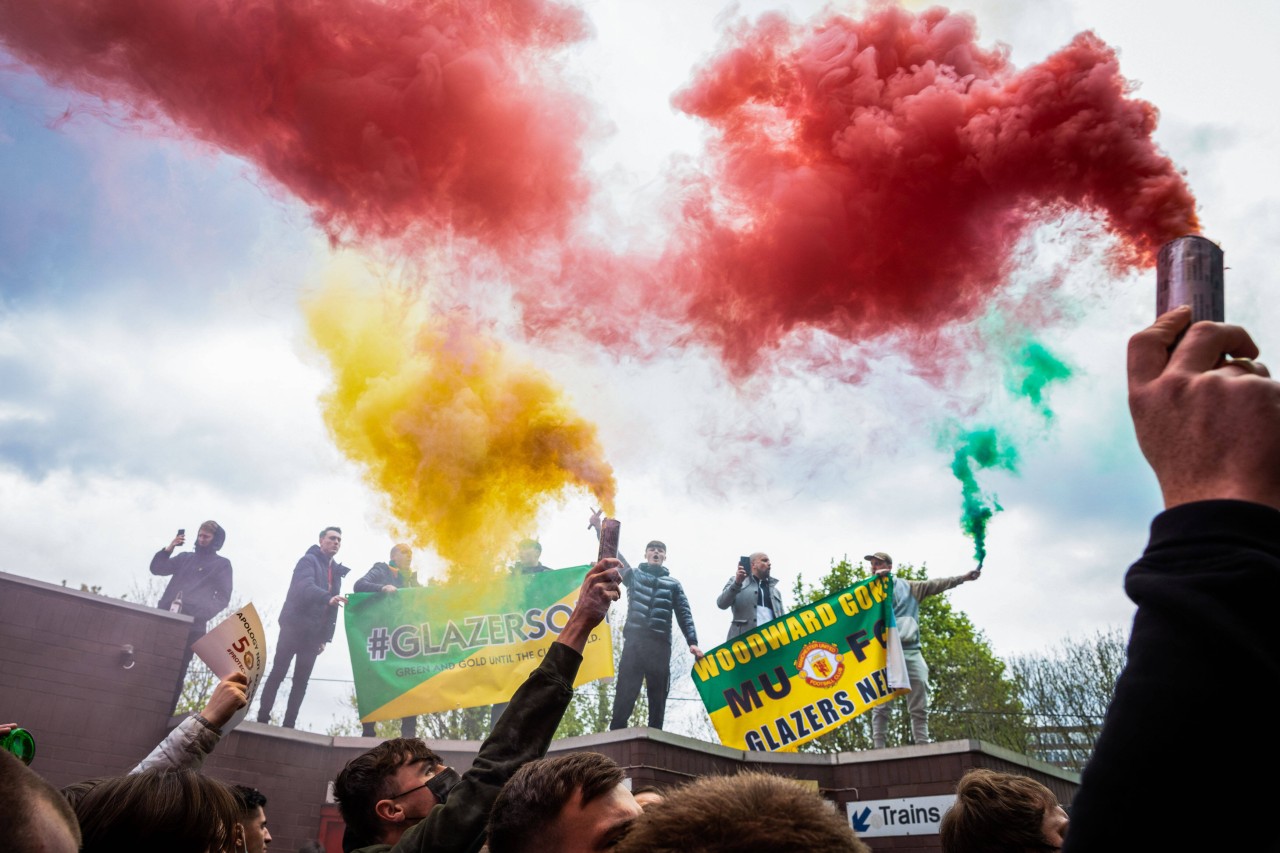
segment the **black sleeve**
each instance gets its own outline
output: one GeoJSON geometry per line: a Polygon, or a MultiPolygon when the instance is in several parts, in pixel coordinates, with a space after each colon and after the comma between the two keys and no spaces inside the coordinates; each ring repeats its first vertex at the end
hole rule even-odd
{"type": "Polygon", "coordinates": [[[502,786],[523,764],[544,756],[573,694],[572,686],[583,657],[564,643],[551,643],[542,662],[517,690],[489,736],[483,743],[473,765],[461,778],[444,804],[432,809],[428,817],[409,830],[392,849],[392,853],[471,853],[481,848],[490,810],[502,786]]]}
{"type": "Polygon", "coordinates": [[[1063,851],[1185,849],[1187,824],[1175,816],[1185,792],[1179,780],[1200,780],[1212,786],[1214,803],[1230,803],[1231,818],[1214,822],[1213,847],[1220,849],[1259,849],[1270,844],[1273,797],[1269,786],[1256,782],[1257,772],[1280,762],[1280,744],[1258,717],[1270,704],[1263,699],[1264,687],[1280,682],[1280,634],[1274,627],[1276,601],[1280,600],[1280,511],[1261,505],[1235,501],[1207,501],[1175,507],[1153,520],[1148,548],[1126,575],[1125,591],[1137,606],[1126,660],[1092,756],[1070,808],[1071,821],[1063,851]],[[1225,713],[1231,707],[1246,715],[1227,731],[1205,732],[1203,724],[1213,708],[1225,713]]]}
{"type": "Polygon", "coordinates": [[[698,644],[695,627],[689,602],[681,584],[677,582],[674,588],[675,593],[673,602],[676,619],[688,645],[693,646],[698,644]]]}

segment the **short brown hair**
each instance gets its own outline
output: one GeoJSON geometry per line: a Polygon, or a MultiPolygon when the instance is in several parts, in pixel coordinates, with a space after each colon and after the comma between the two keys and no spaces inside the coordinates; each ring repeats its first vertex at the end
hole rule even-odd
{"type": "Polygon", "coordinates": [[[54,813],[54,817],[64,823],[77,845],[81,844],[81,832],[75,815],[70,805],[54,787],[14,755],[0,748],[0,790],[4,805],[0,810],[0,836],[14,853],[31,850],[44,849],[43,827],[37,811],[41,802],[54,813]]]}
{"type": "Polygon", "coordinates": [[[939,830],[943,850],[947,853],[1028,853],[1032,851],[1050,851],[1060,849],[1046,840],[1043,833],[1045,813],[1058,805],[1057,797],[1048,787],[1029,777],[982,768],[974,768],[965,773],[957,785],[955,802],[942,817],[939,830]]]}
{"type": "Polygon", "coordinates": [[[395,738],[384,742],[349,761],[338,774],[334,781],[334,794],[349,837],[359,840],[359,846],[374,844],[381,838],[382,828],[374,808],[378,802],[392,795],[391,781],[399,768],[411,763],[422,762],[429,768],[444,764],[443,760],[419,738],[395,738]]]}
{"type": "Polygon", "coordinates": [[[83,836],[82,853],[112,853],[123,850],[230,851],[234,842],[234,827],[241,817],[239,802],[230,787],[219,781],[191,770],[151,769],[127,775],[108,778],[86,792],[77,805],[76,812],[83,836]]]}
{"type": "Polygon", "coordinates": [[[669,793],[660,807],[651,808],[635,819],[628,833],[615,848],[615,853],[752,853],[763,850],[785,853],[789,851],[838,851],[842,853],[871,853],[831,802],[793,779],[751,770],[738,775],[702,777],[669,793]]]}
{"type": "Polygon", "coordinates": [[[586,803],[608,793],[622,783],[625,774],[613,759],[595,752],[576,752],[532,761],[519,768],[503,786],[493,806],[488,827],[488,846],[490,853],[512,853],[557,848],[558,839],[551,836],[553,827],[563,809],[577,791],[581,790],[581,802],[586,803]]]}

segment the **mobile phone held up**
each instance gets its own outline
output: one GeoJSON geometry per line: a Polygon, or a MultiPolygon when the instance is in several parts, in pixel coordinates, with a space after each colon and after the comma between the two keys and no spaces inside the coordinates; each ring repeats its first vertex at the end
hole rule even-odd
{"type": "Polygon", "coordinates": [[[598,556],[597,561],[606,558],[616,558],[618,553],[618,547],[620,531],[620,522],[613,518],[604,518],[601,524],[598,556]]]}
{"type": "Polygon", "coordinates": [[[177,536],[182,537],[186,536],[185,535],[185,529],[183,528],[179,528],[177,532],[177,536]]]}
{"type": "Polygon", "coordinates": [[[740,556],[738,565],[749,577],[751,574],[751,561],[749,556],[740,556]]]}

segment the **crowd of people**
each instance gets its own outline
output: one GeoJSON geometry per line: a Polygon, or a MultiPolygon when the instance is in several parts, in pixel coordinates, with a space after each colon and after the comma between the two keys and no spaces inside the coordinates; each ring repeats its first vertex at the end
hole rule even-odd
{"type": "MultiPolygon", "coordinates": [[[[1022,775],[977,768],[957,779],[955,803],[941,819],[940,840],[946,853],[1187,849],[1208,842],[1231,849],[1272,849],[1267,785],[1256,777],[1271,753],[1267,736],[1209,751],[1190,743],[1195,697],[1245,685],[1265,685],[1280,669],[1280,640],[1267,628],[1269,604],[1280,591],[1280,392],[1243,328],[1219,323],[1191,323],[1191,310],[1179,307],[1131,338],[1128,353],[1129,401],[1139,446],[1156,474],[1166,508],[1152,521],[1147,549],[1126,573],[1125,591],[1137,606],[1124,670],[1068,814],[1048,788],[1022,775]],[[1215,799],[1232,807],[1230,816],[1195,834],[1168,807],[1187,790],[1183,780],[1211,782],[1215,799]]],[[[332,789],[347,828],[343,851],[366,853],[589,851],[715,853],[752,850],[867,851],[869,846],[817,790],[762,771],[707,777],[639,799],[613,760],[591,752],[545,755],[568,704],[588,636],[627,589],[640,616],[625,629],[668,639],[675,618],[692,653],[699,655],[692,623],[681,616],[683,593],[664,568],[665,546],[653,540],[638,568],[603,557],[587,573],[564,629],[500,714],[470,768],[460,775],[422,740],[408,737],[386,740],[346,763],[332,789]]],[[[250,788],[233,788],[199,772],[228,719],[247,702],[243,675],[221,681],[205,709],[179,725],[128,774],[54,789],[16,757],[0,752],[0,848],[13,851],[248,851],[259,853],[270,841],[264,795],[250,788]]],[[[334,562],[342,531],[328,527],[295,572],[287,649],[277,654],[271,678],[292,659],[313,661],[331,636],[344,568],[334,562]]],[[[720,596],[721,608],[732,609],[731,637],[783,613],[767,554],[753,554],[735,573],[720,596]]],[[[895,585],[895,612],[904,623],[916,616],[920,599],[979,576],[974,573],[925,583],[895,585]]],[[[153,570],[172,564],[184,606],[197,598],[177,578],[203,566],[171,555],[181,537],[153,560],[153,570]]],[[[396,552],[370,581],[389,593],[400,588],[396,552]]],[[[206,557],[216,552],[221,528],[201,528],[206,557]]],[[[916,742],[928,739],[927,721],[911,706],[916,742]]],[[[910,679],[927,696],[928,669],[920,660],[910,679]]],[[[876,573],[892,570],[889,554],[868,554],[876,573]]],[[[666,689],[659,674],[648,685],[653,697],[666,689]]],[[[639,665],[628,677],[638,683],[651,673],[639,665]]]]}

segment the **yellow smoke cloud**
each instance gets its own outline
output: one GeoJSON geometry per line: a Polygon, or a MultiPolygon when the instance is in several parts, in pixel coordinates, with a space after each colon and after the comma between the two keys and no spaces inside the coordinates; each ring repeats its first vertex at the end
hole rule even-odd
{"type": "Polygon", "coordinates": [[[384,288],[369,291],[337,279],[303,305],[312,340],[331,364],[334,386],[322,397],[323,416],[340,450],[363,467],[369,484],[385,496],[389,509],[419,546],[427,545],[464,574],[487,573],[510,558],[518,541],[534,529],[539,508],[576,488],[589,491],[611,515],[617,486],[593,426],[574,412],[559,387],[543,372],[512,357],[501,344],[456,315],[432,316],[416,298],[384,288]]]}

